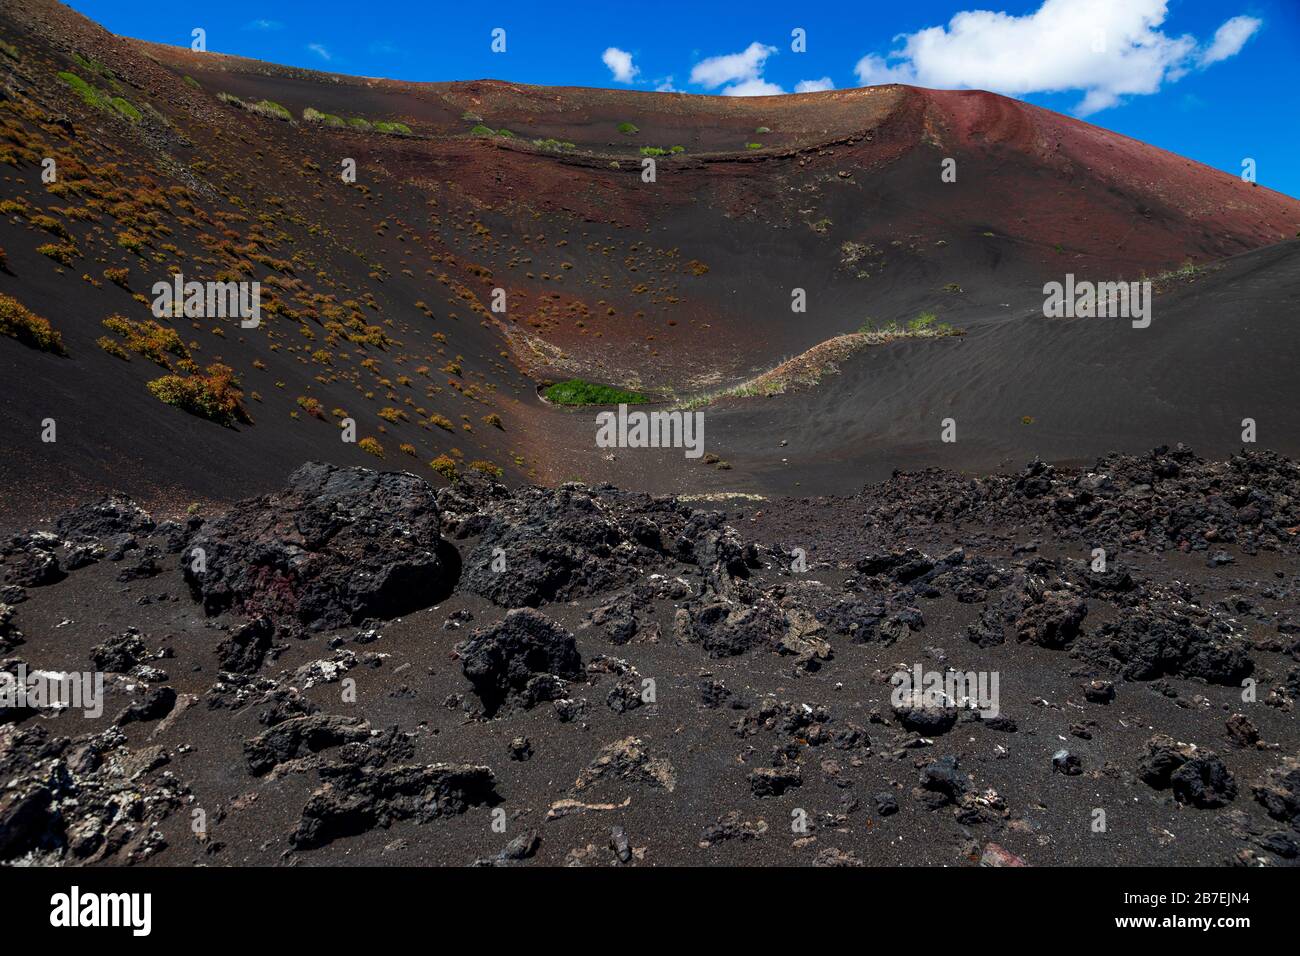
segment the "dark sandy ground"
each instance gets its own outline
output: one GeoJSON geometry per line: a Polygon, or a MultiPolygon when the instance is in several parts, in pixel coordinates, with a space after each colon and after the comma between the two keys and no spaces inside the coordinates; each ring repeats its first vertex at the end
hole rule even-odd
{"type": "MultiPolygon", "coordinates": [[[[9,619],[26,637],[7,653],[34,668],[81,671],[135,627],[141,644],[109,674],[104,717],[12,715],[0,727],[0,765],[11,785],[0,804],[0,855],[35,862],[309,865],[357,863],[462,865],[507,854],[539,864],[976,865],[1009,853],[1030,864],[1278,865],[1294,862],[1298,824],[1285,802],[1268,804],[1298,747],[1296,582],[1294,465],[1270,458],[1204,464],[1180,449],[1167,456],[1107,459],[1092,471],[1114,481],[1088,525],[1059,518],[1090,477],[1036,468],[988,484],[986,502],[958,518],[953,507],[975,505],[971,483],[923,474],[847,499],[811,499],[732,509],[710,520],[670,501],[582,490],[516,492],[467,485],[439,496],[455,591],[436,605],[388,619],[313,630],[280,615],[260,665],[235,667],[223,644],[247,618],[238,612],[206,616],[177,567],[193,547],[212,542],[176,527],[84,541],[101,559],[55,583],[28,588],[9,619]],[[490,712],[468,677],[469,638],[481,640],[521,613],[533,630],[502,657],[536,672],[538,626],[572,635],[583,666],[556,690],[490,712]],[[1000,674],[1000,722],[962,716],[920,732],[894,707],[890,674],[916,666],[1000,674]],[[492,790],[460,806],[420,784],[349,811],[367,790],[320,788],[333,770],[359,761],[375,775],[443,764],[490,768],[492,790]],[[1152,747],[1180,748],[1228,777],[1193,793],[1147,782],[1152,747]],[[254,769],[257,736],[330,719],[361,730],[349,744],[320,725],[254,769]],[[1245,467],[1267,517],[1262,525],[1214,498],[1245,467]],[[292,837],[323,799],[339,832],[313,843],[292,837]],[[1154,468],[1167,474],[1178,464],[1139,511],[1125,506],[1154,468]],[[994,642],[985,627],[998,607],[1025,615],[994,642]],[[1098,540],[1111,549],[1107,574],[1086,570],[1098,540]],[[1249,672],[1258,694],[1246,703],[1235,675],[1249,672]],[[500,576],[485,567],[499,545],[509,568],[500,576]],[[1128,656],[1155,670],[1124,670],[1115,654],[1128,656]],[[169,688],[176,697],[124,719],[169,688]],[[711,606],[740,617],[708,624],[711,606]],[[653,680],[654,701],[628,705],[653,680]],[[791,570],[796,547],[806,552],[806,570],[791,570]],[[191,829],[196,810],[205,811],[202,839],[191,829]],[[540,603],[542,616],[506,607],[540,603]],[[443,811],[421,820],[415,806],[443,811]]],[[[42,548],[70,566],[70,552],[51,541],[9,544],[3,569],[10,582],[42,548]]],[[[374,556],[356,561],[354,584],[368,582],[374,556]]],[[[209,574],[242,569],[213,552],[209,574]]],[[[296,586],[287,581],[276,606],[294,608],[296,586]]],[[[363,523],[364,502],[334,512],[363,523]]],[[[406,588],[400,600],[419,607],[423,593],[406,588]]],[[[58,526],[75,538],[85,518],[58,526]]]]}

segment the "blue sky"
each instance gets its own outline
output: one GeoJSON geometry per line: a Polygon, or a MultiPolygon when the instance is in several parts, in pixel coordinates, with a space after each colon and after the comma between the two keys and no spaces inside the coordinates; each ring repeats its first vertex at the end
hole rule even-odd
{"type": "Polygon", "coordinates": [[[1259,183],[1300,197],[1300,1],[1287,0],[911,0],[905,3],[809,4],[755,0],[742,4],[573,2],[465,3],[395,0],[365,4],[332,0],[228,0],[219,4],[177,3],[173,0],[71,0],[71,6],[119,34],[187,46],[194,26],[206,29],[209,50],[336,72],[422,81],[492,78],[528,83],[739,95],[898,81],[942,88],[987,88],[1072,115],[1239,175],[1244,158],[1255,159],[1259,183]],[[491,52],[492,29],[505,29],[505,53],[491,52]],[[793,50],[795,28],[804,30],[806,51],[793,50]]]}

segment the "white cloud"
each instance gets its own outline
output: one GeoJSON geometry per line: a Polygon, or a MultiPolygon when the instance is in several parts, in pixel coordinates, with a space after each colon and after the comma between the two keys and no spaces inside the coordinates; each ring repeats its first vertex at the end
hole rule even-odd
{"type": "Polygon", "coordinates": [[[328,49],[323,45],[319,43],[312,43],[307,45],[308,50],[315,53],[323,59],[327,61],[332,60],[332,55],[328,49]]]}
{"type": "Polygon", "coordinates": [[[861,84],[906,83],[939,88],[981,88],[1009,95],[1077,90],[1085,94],[1075,110],[1083,116],[1118,104],[1124,96],[1157,93],[1164,82],[1176,82],[1196,64],[1203,67],[1235,54],[1261,24],[1249,17],[1236,17],[1221,26],[1209,48],[1198,54],[1197,40],[1190,35],[1172,36],[1159,30],[1167,17],[1168,0],[1045,0],[1037,10],[1021,17],[987,11],[959,11],[948,23],[901,36],[902,45],[885,58],[872,53],[861,58],[854,69],[861,84]]]}
{"type": "Polygon", "coordinates": [[[641,70],[632,63],[632,54],[615,47],[609,47],[603,52],[602,59],[603,63],[610,69],[613,78],[616,82],[631,83],[641,70]]]}
{"type": "Polygon", "coordinates": [[[242,27],[243,30],[252,31],[271,31],[278,30],[283,28],[283,23],[265,18],[259,18],[251,21],[242,27]]]}
{"type": "Polygon", "coordinates": [[[778,86],[762,79],[762,72],[767,58],[777,52],[777,48],[754,41],[741,53],[716,56],[702,60],[693,67],[690,77],[691,83],[711,89],[730,84],[722,91],[723,95],[735,95],[744,96],[781,94],[783,90],[778,86]]]}
{"type": "Polygon", "coordinates": [[[816,80],[802,80],[797,83],[794,89],[795,93],[821,92],[820,91],[834,90],[834,84],[828,75],[816,80]]]}
{"type": "Polygon", "coordinates": [[[723,96],[757,96],[780,95],[784,93],[783,87],[767,81],[760,77],[756,77],[728,86],[721,91],[723,96]]]}
{"type": "Polygon", "coordinates": [[[682,92],[673,87],[673,75],[669,75],[661,79],[656,81],[655,92],[682,92]]]}
{"type": "Polygon", "coordinates": [[[1202,68],[1236,55],[1244,45],[1262,26],[1262,20],[1247,16],[1238,16],[1230,19],[1219,27],[1209,48],[1203,51],[1197,62],[1202,68]]]}

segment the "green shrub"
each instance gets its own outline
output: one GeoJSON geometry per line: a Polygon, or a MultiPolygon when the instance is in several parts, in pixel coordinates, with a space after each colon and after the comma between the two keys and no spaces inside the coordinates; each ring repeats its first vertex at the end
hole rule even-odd
{"type": "Polygon", "coordinates": [[[471,128],[470,133],[474,135],[485,136],[495,135],[495,131],[491,128],[482,124],[478,124],[471,128]]]}
{"type": "Polygon", "coordinates": [[[70,72],[58,72],[58,77],[74,91],[87,105],[102,109],[107,105],[101,93],[79,76],[70,72]]]}
{"type": "Polygon", "coordinates": [[[746,148],[752,150],[760,149],[763,148],[763,144],[754,142],[746,143],[746,148]]]}
{"type": "Polygon", "coordinates": [[[456,463],[453,459],[445,455],[441,455],[429,462],[430,467],[440,475],[450,481],[454,481],[458,475],[456,463]]]}
{"type": "Polygon", "coordinates": [[[112,339],[107,336],[101,336],[96,341],[99,346],[105,351],[114,356],[125,361],[130,361],[130,355],[117,341],[112,339]]]}
{"type": "Polygon", "coordinates": [[[190,75],[185,75],[183,78],[183,82],[187,85],[195,89],[202,89],[201,84],[190,75]]]}
{"type": "Polygon", "coordinates": [[[72,237],[64,225],[59,220],[47,215],[39,214],[31,217],[31,223],[36,226],[59,237],[59,238],[70,241],[72,237]]]}
{"type": "Polygon", "coordinates": [[[263,100],[256,103],[244,103],[245,108],[258,115],[281,121],[292,121],[292,115],[287,109],[279,104],[269,100],[263,100]]]}
{"type": "Polygon", "coordinates": [[[303,110],[302,117],[304,121],[328,126],[338,128],[344,128],[348,125],[345,120],[339,116],[322,112],[310,107],[303,110]]]}
{"type": "Polygon", "coordinates": [[[413,135],[410,127],[403,123],[391,121],[375,121],[372,126],[376,131],[391,135],[397,135],[408,136],[413,135]]]}
{"type": "Polygon", "coordinates": [[[129,231],[125,231],[118,234],[116,238],[116,242],[118,246],[134,253],[140,253],[145,241],[142,237],[129,231]]]}
{"type": "Polygon", "coordinates": [[[639,128],[630,122],[621,122],[617,128],[619,132],[625,135],[634,135],[639,133],[639,128]]]}
{"type": "Polygon", "coordinates": [[[661,148],[649,146],[640,147],[640,154],[644,156],[656,157],[666,155],[667,151],[661,148]]]}
{"type": "Polygon", "coordinates": [[[164,367],[169,367],[168,355],[183,359],[189,358],[189,353],[176,331],[153,320],[136,322],[120,315],[113,315],[103,321],[104,327],[120,336],[126,348],[164,367]]]}
{"type": "Polygon", "coordinates": [[[36,251],[58,262],[66,267],[71,268],[75,258],[79,253],[76,247],[69,243],[56,244],[48,243],[38,247],[36,251]]]}
{"type": "Polygon", "coordinates": [[[141,113],[128,101],[121,97],[112,97],[108,102],[117,112],[133,122],[139,122],[141,118],[141,113]]]}
{"type": "Polygon", "coordinates": [[[359,117],[352,117],[347,120],[348,125],[359,131],[366,132],[371,131],[372,127],[371,123],[366,119],[359,117]]]}
{"type": "Polygon", "coordinates": [[[215,362],[207,368],[204,374],[192,374],[187,376],[167,375],[147,383],[148,390],[165,403],[225,426],[231,426],[238,422],[252,422],[241,404],[242,392],[238,389],[232,368],[215,362]]]}

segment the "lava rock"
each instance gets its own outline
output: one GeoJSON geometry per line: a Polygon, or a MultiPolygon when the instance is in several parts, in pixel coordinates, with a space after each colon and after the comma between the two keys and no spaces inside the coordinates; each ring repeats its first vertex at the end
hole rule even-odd
{"type": "Polygon", "coordinates": [[[1068,776],[1074,776],[1082,773],[1081,759],[1076,755],[1062,748],[1054,754],[1052,758],[1053,771],[1068,776]]]}
{"type": "Polygon", "coordinates": [[[346,743],[365,741],[370,735],[369,725],[356,718],[319,714],[292,718],[279,723],[244,744],[244,756],[250,775],[262,776],[279,764],[346,743]]]}
{"type": "Polygon", "coordinates": [[[124,633],[110,637],[93,648],[90,655],[92,662],[98,670],[113,673],[128,673],[137,665],[151,658],[137,629],[130,626],[124,633]]]}
{"type": "Polygon", "coordinates": [[[1170,782],[1175,798],[1181,803],[1207,809],[1212,809],[1224,806],[1237,797],[1238,789],[1233,775],[1219,758],[1212,754],[1202,754],[1187,760],[1170,776],[1170,782]]]}
{"type": "Polygon", "coordinates": [[[719,658],[739,655],[757,647],[775,648],[786,634],[786,624],[784,616],[779,609],[766,602],[750,605],[734,604],[730,602],[713,602],[678,610],[674,624],[674,632],[679,639],[702,646],[711,657],[719,658]]]}
{"type": "Polygon", "coordinates": [[[801,786],[803,781],[801,772],[797,766],[774,768],[758,768],[751,772],[749,779],[751,792],[758,798],[779,796],[789,789],[801,786]]]}
{"type": "Polygon", "coordinates": [[[121,493],[113,493],[104,496],[95,502],[82,505],[66,513],[57,519],[55,525],[58,534],[64,539],[81,542],[101,540],[116,535],[147,535],[154,531],[155,524],[152,518],[129,497],[121,493]]]}
{"type": "Polygon", "coordinates": [[[542,701],[559,699],[563,691],[562,681],[579,680],[583,675],[583,666],[573,635],[538,611],[528,608],[512,610],[498,623],[476,629],[468,639],[457,645],[464,675],[468,678],[482,705],[484,716],[492,717],[504,706],[511,704],[527,709],[542,701]]]}
{"type": "Polygon", "coordinates": [[[1279,766],[1269,769],[1252,787],[1252,792],[1256,800],[1273,819],[1288,823],[1300,830],[1300,758],[1287,756],[1279,766]]]}
{"type": "Polygon", "coordinates": [[[116,724],[120,726],[135,722],[144,722],[158,720],[168,715],[174,709],[178,696],[172,687],[157,687],[148,691],[143,700],[133,702],[117,717],[116,724]]]}
{"type": "Polygon", "coordinates": [[[275,626],[270,616],[260,615],[235,629],[227,639],[218,644],[217,650],[218,662],[221,669],[230,673],[253,674],[260,669],[270,648],[275,631],[275,626]]]}
{"type": "Polygon", "coordinates": [[[893,712],[904,728],[928,736],[936,736],[947,732],[955,725],[959,714],[958,708],[952,702],[934,703],[923,690],[913,690],[903,692],[898,702],[893,705],[893,712]]]}
{"type": "Polygon", "coordinates": [[[316,628],[342,627],[369,618],[387,619],[434,604],[450,586],[449,571],[439,556],[441,542],[439,514],[434,489],[417,476],[310,462],[294,471],[282,492],[238,503],[222,516],[205,524],[193,537],[181,560],[185,579],[209,616],[233,607],[246,613],[293,617],[316,628]],[[202,569],[196,570],[193,556],[202,551],[202,569]]]}
{"type": "Polygon", "coordinates": [[[411,819],[426,823],[443,816],[462,814],[472,806],[498,802],[493,774],[489,767],[458,764],[408,765],[386,768],[377,768],[358,763],[345,762],[323,766],[319,771],[324,785],[314,792],[303,809],[300,821],[289,838],[292,847],[301,850],[323,846],[338,838],[360,834],[375,827],[389,827],[394,822],[411,819]]]}

